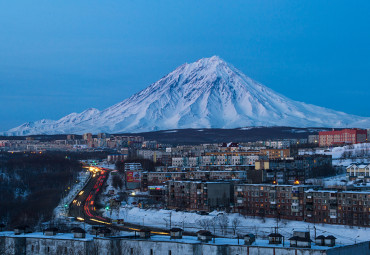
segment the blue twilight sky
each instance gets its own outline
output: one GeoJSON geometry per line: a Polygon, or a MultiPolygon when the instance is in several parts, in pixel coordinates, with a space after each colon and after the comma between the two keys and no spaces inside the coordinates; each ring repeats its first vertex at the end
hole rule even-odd
{"type": "Polygon", "coordinates": [[[159,0],[151,1],[70,0],[58,1],[43,0],[21,1],[0,1],[0,131],[31,121],[44,118],[57,119],[72,112],[80,112],[89,107],[103,109],[121,101],[151,84],[185,62],[192,62],[200,58],[218,55],[254,79],[282,94],[293,99],[363,116],[370,116],[369,90],[370,52],[370,1],[295,0],[285,1],[263,0],[221,1],[209,0],[163,1],[159,0]]]}

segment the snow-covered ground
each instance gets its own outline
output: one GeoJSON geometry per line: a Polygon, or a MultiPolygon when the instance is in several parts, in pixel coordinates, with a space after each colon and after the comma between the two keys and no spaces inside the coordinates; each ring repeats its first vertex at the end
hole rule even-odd
{"type": "MultiPolygon", "coordinates": [[[[233,220],[237,219],[239,223],[236,229],[236,234],[243,234],[252,233],[261,238],[266,238],[274,229],[277,225],[275,219],[267,218],[263,219],[256,217],[247,217],[234,213],[213,212],[208,215],[201,215],[189,212],[178,212],[171,210],[140,209],[136,207],[129,206],[125,206],[113,211],[112,213],[108,212],[105,213],[107,217],[112,217],[112,219],[123,219],[127,222],[148,226],[170,228],[170,217],[171,219],[171,227],[179,227],[187,231],[195,232],[204,228],[200,226],[200,221],[205,220],[212,220],[223,216],[219,214],[225,215],[229,220],[226,237],[235,237],[232,225],[233,220]]],[[[365,241],[370,239],[369,233],[370,229],[337,225],[308,223],[300,221],[295,221],[281,220],[278,224],[280,233],[287,237],[292,236],[293,230],[303,229],[310,230],[312,239],[314,238],[314,227],[317,235],[333,235],[338,238],[337,242],[340,244],[354,244],[355,241],[365,241]]],[[[216,234],[221,235],[220,225],[216,224],[216,234]]],[[[213,232],[213,227],[210,225],[209,230],[213,232]]]]}
{"type": "Polygon", "coordinates": [[[348,145],[340,147],[327,148],[323,149],[323,148],[314,149],[300,150],[299,154],[304,155],[302,154],[307,154],[311,155],[314,154],[318,154],[331,155],[333,160],[333,165],[342,166],[347,166],[353,163],[370,163],[370,143],[362,143],[360,144],[348,145]]]}
{"type": "Polygon", "coordinates": [[[338,175],[324,178],[319,179],[317,178],[309,179],[308,178],[307,183],[311,183],[314,185],[323,186],[321,187],[328,188],[342,186],[346,186],[354,183],[351,180],[350,183],[347,179],[346,174],[340,174],[342,175],[338,175]]]}

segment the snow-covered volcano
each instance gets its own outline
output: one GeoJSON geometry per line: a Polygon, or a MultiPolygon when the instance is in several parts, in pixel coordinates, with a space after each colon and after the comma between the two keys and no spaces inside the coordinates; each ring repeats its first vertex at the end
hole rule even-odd
{"type": "Polygon", "coordinates": [[[370,127],[370,118],[356,116],[292,100],[249,78],[240,71],[216,56],[209,58],[204,58],[190,64],[184,64],[147,88],[125,100],[102,111],[95,109],[89,109],[79,114],[73,113],[59,120],[44,120],[26,123],[5,133],[11,135],[51,134],[98,132],[116,133],[125,132],[138,132],[170,129],[193,128],[231,128],[249,126],[283,126],[306,127],[370,127]]]}

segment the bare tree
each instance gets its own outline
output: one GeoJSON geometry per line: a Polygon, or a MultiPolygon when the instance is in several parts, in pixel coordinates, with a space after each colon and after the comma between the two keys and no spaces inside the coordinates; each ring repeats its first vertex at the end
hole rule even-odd
{"type": "Polygon", "coordinates": [[[211,219],[210,222],[210,226],[213,230],[213,234],[215,234],[217,223],[217,218],[215,217],[211,219]]]}
{"type": "Polygon", "coordinates": [[[197,223],[197,224],[201,226],[201,228],[206,229],[204,230],[209,230],[211,226],[212,222],[211,221],[213,220],[209,219],[200,219],[202,220],[198,220],[197,223]]]}
{"type": "Polygon", "coordinates": [[[236,234],[236,231],[238,227],[241,223],[240,219],[236,217],[232,220],[232,227],[234,235],[236,234]]]}
{"type": "Polygon", "coordinates": [[[225,215],[219,215],[221,216],[217,216],[217,221],[223,235],[225,235],[227,231],[226,231],[228,226],[229,220],[229,218],[225,215]]]}

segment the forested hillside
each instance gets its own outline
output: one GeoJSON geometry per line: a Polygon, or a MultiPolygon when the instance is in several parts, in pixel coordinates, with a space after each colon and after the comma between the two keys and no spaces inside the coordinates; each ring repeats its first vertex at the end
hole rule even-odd
{"type": "Polygon", "coordinates": [[[0,223],[4,223],[9,228],[18,224],[26,224],[31,226],[35,226],[42,220],[47,220],[51,217],[53,210],[58,204],[61,197],[65,195],[78,173],[83,168],[78,161],[62,155],[43,153],[39,154],[25,153],[2,153],[0,156],[0,223]]]}

